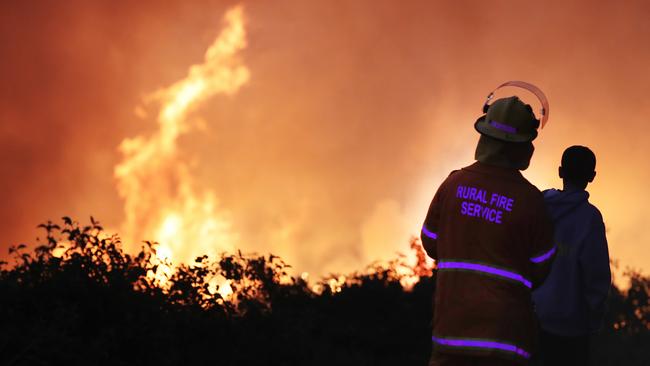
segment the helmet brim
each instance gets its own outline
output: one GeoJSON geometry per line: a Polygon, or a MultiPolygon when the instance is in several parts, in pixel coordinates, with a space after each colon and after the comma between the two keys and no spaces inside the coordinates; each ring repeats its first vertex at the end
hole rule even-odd
{"type": "Polygon", "coordinates": [[[503,141],[510,142],[520,143],[533,141],[538,135],[537,130],[527,134],[519,133],[511,133],[504,131],[498,129],[489,124],[486,120],[486,114],[477,119],[474,125],[475,130],[481,134],[503,141]]]}

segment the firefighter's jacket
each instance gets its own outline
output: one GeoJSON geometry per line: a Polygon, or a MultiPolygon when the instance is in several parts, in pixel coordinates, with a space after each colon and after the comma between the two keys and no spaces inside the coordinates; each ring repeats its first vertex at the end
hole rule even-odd
{"type": "Polygon", "coordinates": [[[423,226],[421,236],[425,250],[435,260],[438,268],[434,301],[433,340],[437,351],[492,356],[503,356],[525,362],[531,355],[536,331],[530,291],[540,285],[547,275],[556,250],[553,241],[553,226],[546,209],[541,192],[524,178],[519,171],[477,162],[468,167],[452,172],[439,188],[432,201],[423,226]]]}

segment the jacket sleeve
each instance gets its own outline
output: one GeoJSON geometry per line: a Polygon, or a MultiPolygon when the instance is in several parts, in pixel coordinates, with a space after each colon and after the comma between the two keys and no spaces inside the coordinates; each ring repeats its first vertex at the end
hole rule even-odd
{"type": "Polygon", "coordinates": [[[592,332],[596,332],[601,328],[606,309],[606,302],[608,297],[611,284],[611,275],[609,263],[609,256],[604,224],[600,213],[598,212],[592,220],[589,230],[582,247],[578,259],[582,275],[582,286],[585,290],[584,295],[589,311],[590,327],[592,332]]]}
{"type": "Polygon", "coordinates": [[[442,206],[441,197],[443,194],[445,184],[443,183],[438,189],[429,207],[424,223],[423,223],[420,235],[424,249],[431,258],[437,261],[438,260],[437,245],[438,233],[442,206]]]}
{"type": "Polygon", "coordinates": [[[542,284],[550,272],[552,263],[555,257],[557,251],[557,247],[554,241],[554,226],[542,197],[540,194],[540,198],[533,207],[537,214],[534,221],[532,244],[529,258],[532,268],[532,287],[535,289],[542,285],[542,284]]]}

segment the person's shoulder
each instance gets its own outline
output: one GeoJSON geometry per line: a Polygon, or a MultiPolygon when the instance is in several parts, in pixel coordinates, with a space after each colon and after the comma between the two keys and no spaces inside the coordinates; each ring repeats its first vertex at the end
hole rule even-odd
{"type": "Polygon", "coordinates": [[[526,204],[535,215],[547,215],[548,213],[543,192],[535,185],[529,181],[522,175],[521,179],[517,185],[518,190],[521,196],[526,203],[526,204]]]}
{"type": "Polygon", "coordinates": [[[585,206],[590,215],[592,216],[592,220],[596,222],[603,222],[604,220],[601,212],[595,205],[588,201],[587,201],[585,206]]]}
{"type": "Polygon", "coordinates": [[[458,169],[450,172],[448,176],[442,181],[438,187],[438,193],[445,192],[447,191],[447,186],[448,188],[459,175],[460,169],[458,169]]]}
{"type": "Polygon", "coordinates": [[[539,188],[529,181],[522,175],[520,180],[519,183],[520,189],[533,198],[538,199],[542,201],[544,200],[544,195],[542,191],[541,192],[539,188]]]}
{"type": "Polygon", "coordinates": [[[457,174],[462,170],[460,169],[456,169],[454,170],[453,170],[449,173],[448,178],[453,176],[453,175],[457,174]]]}
{"type": "Polygon", "coordinates": [[[442,184],[443,185],[449,184],[450,181],[454,181],[456,179],[460,179],[463,174],[463,168],[459,169],[456,169],[451,171],[445,179],[442,184]]]}
{"type": "Polygon", "coordinates": [[[546,189],[542,191],[541,192],[544,198],[547,199],[552,199],[560,195],[561,193],[561,191],[557,189],[553,188],[549,188],[551,189],[546,189]]]}

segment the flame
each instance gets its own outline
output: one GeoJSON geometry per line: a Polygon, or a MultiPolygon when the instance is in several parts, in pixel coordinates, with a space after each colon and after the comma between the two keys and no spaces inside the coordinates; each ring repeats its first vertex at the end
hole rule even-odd
{"type": "MultiPolygon", "coordinates": [[[[161,262],[177,263],[190,261],[200,255],[233,250],[237,239],[226,211],[218,209],[216,197],[212,191],[199,189],[191,174],[188,163],[179,156],[178,138],[191,130],[187,122],[189,114],[197,109],[207,99],[216,95],[234,95],[249,79],[249,72],[236,55],[247,46],[243,7],[237,6],[227,11],[224,17],[225,26],[219,35],[206,51],[203,62],[190,67],[186,77],[165,88],[156,91],[145,99],[145,103],[154,102],[160,105],[157,117],[158,128],[152,135],[124,139],[119,147],[124,159],[114,169],[118,192],[124,203],[125,218],[122,229],[126,243],[136,243],[146,239],[158,242],[156,257],[161,262]]],[[[146,115],[142,107],[136,107],[136,114],[142,117],[146,115]]]]}
{"type": "Polygon", "coordinates": [[[232,296],[233,292],[231,285],[230,286],[231,282],[230,280],[224,280],[219,285],[218,283],[216,292],[218,292],[224,299],[228,299],[232,296]]]}

